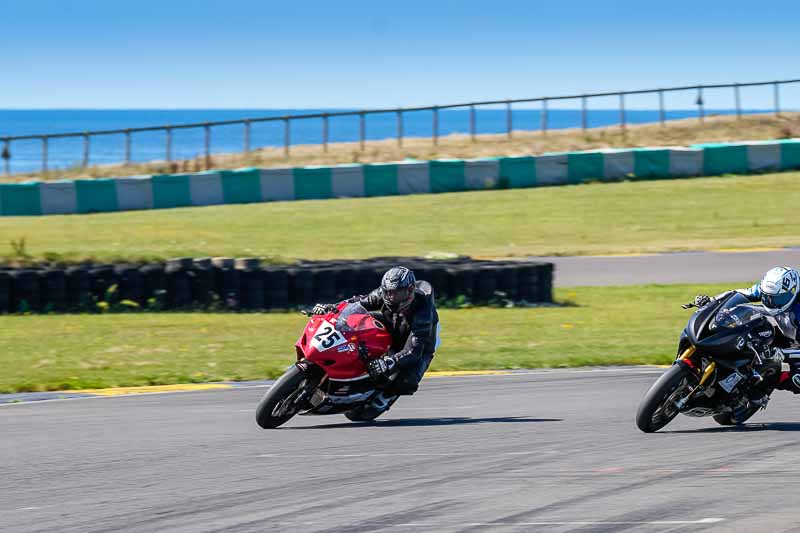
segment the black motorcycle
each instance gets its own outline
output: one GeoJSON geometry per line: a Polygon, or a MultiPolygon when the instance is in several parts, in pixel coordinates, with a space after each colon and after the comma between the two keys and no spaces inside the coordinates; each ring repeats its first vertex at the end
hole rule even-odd
{"type": "MultiPolygon", "coordinates": [[[[721,425],[740,425],[768,404],[770,395],[777,384],[782,370],[783,354],[773,347],[781,345],[784,339],[774,318],[768,315],[760,304],[752,304],[740,293],[733,291],[715,299],[695,312],[680,336],[676,361],[650,388],[639,406],[636,417],[637,426],[644,432],[654,432],[664,427],[679,413],[694,417],[710,416],[721,425]]],[[[687,303],[684,308],[696,307],[687,303]]]]}

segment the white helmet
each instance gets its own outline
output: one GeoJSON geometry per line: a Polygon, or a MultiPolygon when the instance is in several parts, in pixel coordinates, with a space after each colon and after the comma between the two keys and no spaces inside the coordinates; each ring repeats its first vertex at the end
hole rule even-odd
{"type": "Polygon", "coordinates": [[[761,295],[761,300],[768,313],[772,315],[776,315],[787,310],[796,302],[798,295],[798,289],[800,285],[800,275],[795,269],[787,267],[776,267],[769,270],[764,276],[759,284],[759,288],[761,295]]]}

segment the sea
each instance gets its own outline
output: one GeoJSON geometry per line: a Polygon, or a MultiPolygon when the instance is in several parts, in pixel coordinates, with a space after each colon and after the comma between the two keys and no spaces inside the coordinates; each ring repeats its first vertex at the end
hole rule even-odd
{"type": "MultiPolygon", "coordinates": [[[[154,109],[108,110],[55,110],[0,110],[0,137],[105,130],[194,123],[327,112],[348,111],[339,109],[244,109],[234,110],[202,109],[158,110],[154,109]]],[[[37,139],[10,142],[7,161],[0,161],[0,172],[5,169],[4,162],[11,174],[39,171],[42,167],[42,142],[37,139]]],[[[49,139],[47,165],[50,170],[65,169],[79,165],[83,159],[84,143],[82,138],[49,139]]],[[[125,155],[124,134],[92,136],[90,143],[89,162],[92,166],[123,162],[125,155]]],[[[139,162],[164,160],[166,155],[166,134],[162,131],[133,133],[131,141],[131,160],[139,162]]],[[[172,131],[171,157],[175,160],[192,158],[204,153],[204,132],[202,128],[172,131]]],[[[244,127],[240,125],[214,126],[211,130],[211,153],[241,152],[244,147],[244,127]]],[[[252,123],[250,149],[261,147],[282,147],[286,142],[283,121],[252,123]]],[[[367,114],[365,122],[365,136],[367,140],[394,139],[397,134],[397,116],[393,113],[367,114]]],[[[292,121],[289,131],[290,144],[321,144],[323,140],[323,120],[318,118],[292,121]]],[[[403,134],[407,137],[431,137],[433,133],[433,111],[408,111],[403,115],[403,134]]],[[[358,142],[360,135],[359,116],[329,118],[329,142],[358,142]]],[[[504,133],[508,130],[506,109],[477,109],[476,114],[476,133],[481,134],[504,133]]],[[[467,109],[439,110],[438,130],[440,136],[469,132],[470,117],[467,109]]],[[[547,129],[581,128],[582,118],[580,109],[550,109],[547,113],[547,129]]],[[[514,130],[540,130],[542,123],[541,109],[513,109],[512,126],[514,130]]],[[[592,109],[587,112],[587,126],[591,128],[620,124],[619,109],[592,109]]],[[[627,124],[654,123],[660,119],[658,110],[632,110],[626,110],[624,118],[627,124]]],[[[698,109],[666,111],[666,120],[698,117],[698,109]]],[[[705,115],[723,115],[736,113],[731,109],[706,109],[705,115]]],[[[768,110],[749,109],[742,113],[764,113],[768,110]]]]}

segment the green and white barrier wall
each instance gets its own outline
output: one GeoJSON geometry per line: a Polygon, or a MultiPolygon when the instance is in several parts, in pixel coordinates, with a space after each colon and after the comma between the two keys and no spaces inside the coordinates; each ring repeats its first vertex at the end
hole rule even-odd
{"type": "Polygon", "coordinates": [[[574,184],[598,180],[618,180],[627,178],[654,179],[800,169],[800,138],[787,140],[696,145],[689,147],[656,147],[545,154],[536,156],[488,158],[461,160],[405,161],[401,162],[276,169],[248,169],[213,171],[191,174],[159,175],[116,178],[0,184],[0,216],[28,216],[101,212],[260,202],[448,192],[500,188],[514,188],[574,184]]]}

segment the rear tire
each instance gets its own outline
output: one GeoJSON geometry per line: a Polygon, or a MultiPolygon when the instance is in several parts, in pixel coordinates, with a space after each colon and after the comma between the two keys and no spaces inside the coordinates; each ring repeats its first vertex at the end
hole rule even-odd
{"type": "Polygon", "coordinates": [[[265,429],[270,429],[278,427],[287,421],[295,415],[299,409],[291,409],[287,412],[278,414],[276,408],[298,389],[304,381],[306,377],[303,371],[294,364],[271,386],[262,399],[256,410],[256,420],[259,426],[265,429]]]}
{"type": "Polygon", "coordinates": [[[649,433],[657,431],[667,425],[679,412],[671,403],[680,398],[680,392],[682,388],[688,387],[688,380],[693,377],[689,370],[680,365],[675,364],[669,369],[651,386],[639,406],[636,416],[636,422],[639,429],[644,432],[649,433]]]}
{"type": "Polygon", "coordinates": [[[354,409],[344,413],[349,420],[356,422],[363,422],[372,421],[384,413],[388,411],[397,400],[399,396],[395,396],[389,403],[385,409],[379,409],[368,404],[367,405],[363,405],[354,409]]]}
{"type": "Polygon", "coordinates": [[[363,406],[343,413],[348,419],[354,422],[365,422],[372,421],[385,412],[384,410],[379,410],[363,406]]]}
{"type": "Polygon", "coordinates": [[[741,425],[749,419],[760,410],[760,407],[758,406],[751,405],[740,420],[734,421],[732,417],[732,413],[728,412],[719,415],[715,415],[713,418],[719,425],[726,426],[730,426],[741,425]]]}

